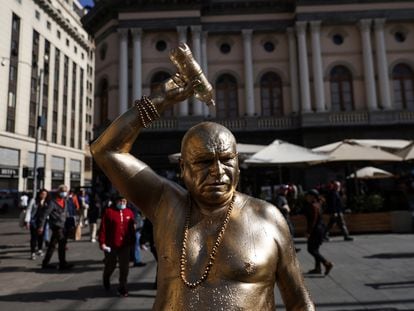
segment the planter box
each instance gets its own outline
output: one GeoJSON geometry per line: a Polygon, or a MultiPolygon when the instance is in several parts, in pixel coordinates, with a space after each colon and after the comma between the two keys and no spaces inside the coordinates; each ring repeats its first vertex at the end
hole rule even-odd
{"type": "MultiPolygon", "coordinates": [[[[345,219],[348,229],[351,234],[356,233],[383,233],[398,232],[393,230],[392,219],[392,212],[380,212],[376,213],[357,213],[345,214],[345,219]]],[[[295,236],[299,237],[305,235],[306,231],[306,221],[305,216],[301,215],[296,215],[291,218],[295,228],[295,236]]],[[[341,234],[340,230],[336,225],[332,228],[331,233],[332,235],[341,234]]],[[[325,224],[327,224],[329,220],[329,215],[325,215],[323,216],[325,224]]],[[[401,228],[404,227],[398,224],[397,227],[401,228]]]]}
{"type": "Polygon", "coordinates": [[[395,211],[391,212],[391,223],[393,232],[398,233],[408,233],[413,232],[413,217],[412,212],[408,211],[395,211]]]}

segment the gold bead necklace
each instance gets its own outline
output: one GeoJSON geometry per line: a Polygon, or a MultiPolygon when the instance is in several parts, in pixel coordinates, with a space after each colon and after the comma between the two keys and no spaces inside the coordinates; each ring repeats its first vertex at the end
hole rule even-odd
{"type": "Polygon", "coordinates": [[[187,212],[185,226],[184,229],[183,240],[181,253],[180,264],[180,275],[183,282],[187,287],[194,289],[207,279],[209,273],[215,261],[216,254],[219,246],[221,242],[226,228],[229,221],[231,212],[233,208],[234,200],[234,195],[228,207],[227,213],[217,237],[216,241],[210,253],[208,262],[202,274],[201,278],[196,281],[192,282],[188,281],[186,277],[185,271],[187,260],[186,261],[188,233],[190,223],[192,202],[187,212]]]}

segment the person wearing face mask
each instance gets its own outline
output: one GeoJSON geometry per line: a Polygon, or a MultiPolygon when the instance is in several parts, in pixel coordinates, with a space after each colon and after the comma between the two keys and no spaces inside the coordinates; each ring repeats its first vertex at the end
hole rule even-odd
{"type": "Polygon", "coordinates": [[[113,204],[108,208],[103,213],[99,231],[99,243],[101,250],[105,253],[103,279],[103,285],[106,290],[111,290],[110,278],[116,267],[117,262],[119,266],[119,281],[118,292],[121,297],[128,297],[127,280],[129,269],[129,264],[130,250],[135,246],[135,226],[134,215],[130,208],[126,208],[128,202],[123,196],[119,196],[112,200],[113,204]]]}
{"type": "Polygon", "coordinates": [[[49,264],[57,244],[58,244],[58,248],[59,270],[67,270],[72,268],[74,266],[66,261],[66,249],[67,239],[65,231],[65,225],[68,214],[67,200],[68,188],[66,185],[59,185],[57,194],[54,199],[52,199],[47,207],[39,218],[38,234],[42,234],[46,219],[49,217],[49,224],[52,234],[50,242],[42,263],[42,269],[55,268],[55,266],[49,264]]]}

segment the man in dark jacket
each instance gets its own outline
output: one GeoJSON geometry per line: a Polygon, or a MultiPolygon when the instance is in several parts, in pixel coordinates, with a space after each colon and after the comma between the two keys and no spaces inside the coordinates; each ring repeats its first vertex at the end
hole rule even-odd
{"type": "Polygon", "coordinates": [[[329,223],[326,228],[324,239],[325,241],[329,241],[329,233],[333,225],[337,224],[341,230],[345,241],[353,241],[353,237],[351,237],[347,228],[343,213],[343,205],[342,200],[340,195],[341,187],[341,183],[338,181],[332,181],[329,186],[329,192],[328,190],[326,205],[327,203],[327,211],[330,215],[329,223]]]}
{"type": "Polygon", "coordinates": [[[66,262],[66,250],[67,238],[65,232],[65,225],[68,213],[67,208],[67,198],[68,188],[65,184],[58,187],[58,192],[55,198],[51,200],[49,205],[42,215],[40,217],[40,224],[37,233],[42,234],[46,219],[49,215],[49,225],[52,232],[51,239],[46,254],[42,263],[42,269],[53,268],[55,267],[49,264],[49,263],[57,244],[58,244],[59,270],[68,270],[74,266],[66,262]]]}
{"type": "Polygon", "coordinates": [[[128,297],[127,282],[127,278],[129,270],[129,266],[130,250],[135,246],[135,236],[134,215],[131,209],[126,208],[127,204],[127,200],[119,195],[113,200],[113,204],[104,211],[99,232],[99,239],[100,247],[105,253],[105,257],[104,261],[105,265],[103,275],[103,285],[106,290],[110,290],[110,278],[116,267],[117,261],[119,265],[119,283],[118,292],[121,297],[128,297]]]}

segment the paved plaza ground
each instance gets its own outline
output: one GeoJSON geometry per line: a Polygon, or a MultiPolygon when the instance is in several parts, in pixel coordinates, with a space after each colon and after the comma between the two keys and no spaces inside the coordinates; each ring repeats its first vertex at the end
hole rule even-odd
{"type": "MultiPolygon", "coordinates": [[[[68,243],[67,258],[76,265],[70,272],[44,271],[40,269],[41,259],[29,260],[29,232],[18,227],[16,218],[0,218],[0,310],[5,311],[92,310],[151,310],[156,292],[153,288],[156,269],[156,264],[149,252],[144,251],[145,267],[134,267],[130,269],[129,285],[130,295],[126,298],[120,298],[116,296],[117,273],[113,275],[113,290],[109,293],[103,290],[101,282],[103,256],[97,244],[89,242],[85,229],[81,241],[68,243]]],[[[321,252],[336,265],[328,277],[305,275],[305,280],[318,310],[351,311],[373,310],[382,311],[414,310],[414,234],[382,234],[380,235],[357,235],[354,242],[346,242],[339,237],[334,237],[331,242],[322,244],[321,252]]],[[[298,255],[304,273],[313,267],[313,259],[306,251],[305,239],[297,239],[296,244],[301,250],[298,255]]],[[[277,310],[285,309],[276,288],[277,302],[277,310]]],[[[52,258],[52,262],[57,262],[57,253],[52,258]]]]}

